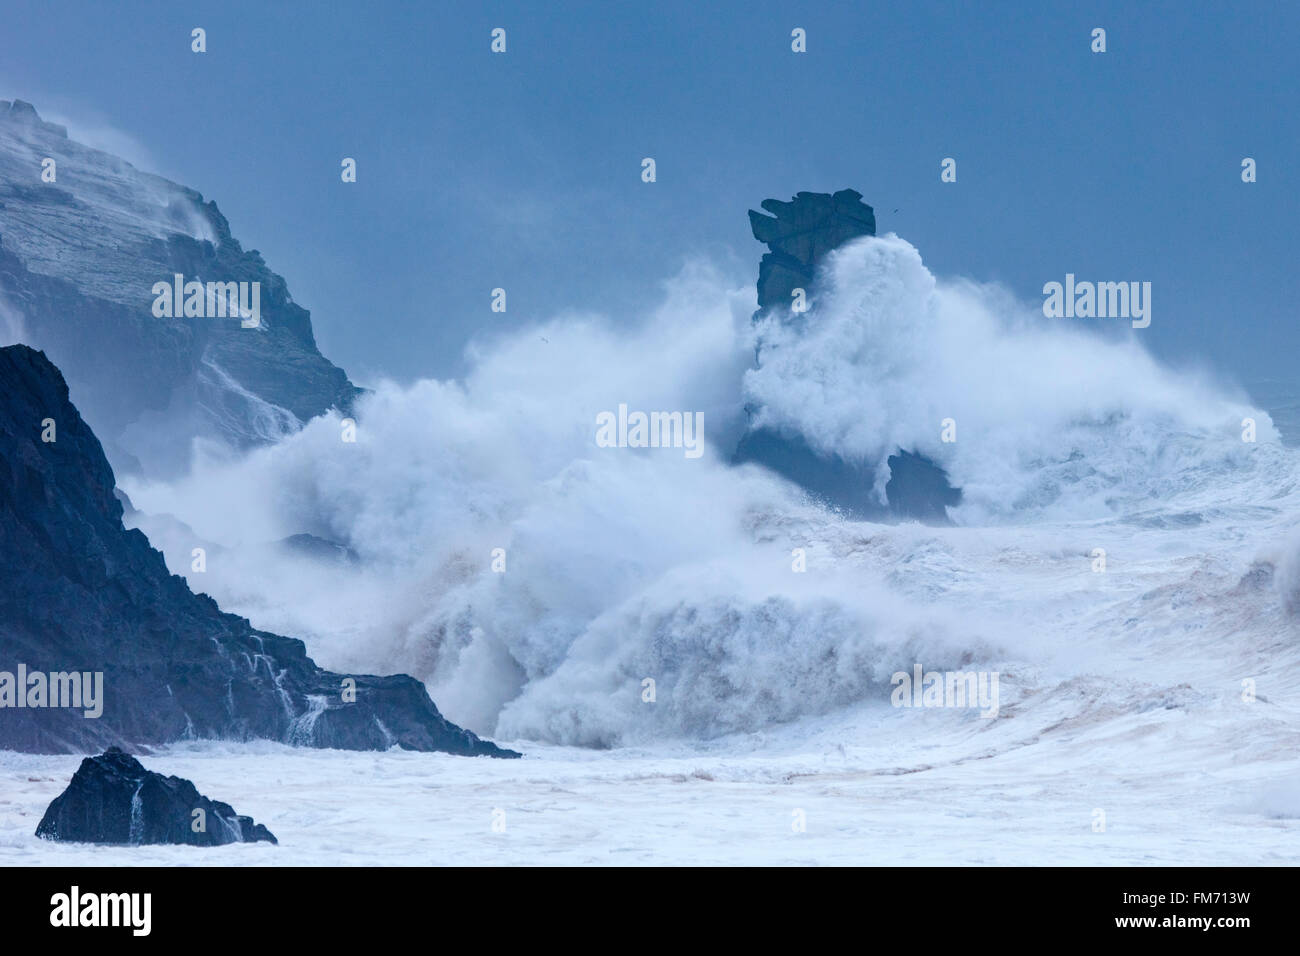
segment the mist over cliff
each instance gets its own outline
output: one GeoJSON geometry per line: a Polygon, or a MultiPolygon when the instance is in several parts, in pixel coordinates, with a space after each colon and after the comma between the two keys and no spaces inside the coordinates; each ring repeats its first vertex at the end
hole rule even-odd
{"type": "Polygon", "coordinates": [[[195,441],[242,449],[278,440],[330,408],[348,409],[358,392],[344,373],[318,353],[308,311],[295,304],[284,280],[270,269],[256,250],[244,250],[216,205],[196,191],[143,171],[108,153],[79,144],[61,126],[43,121],[31,103],[0,99],[0,327],[1,345],[19,341],[45,350],[68,378],[75,399],[103,441],[110,459],[119,471],[174,475],[188,468],[195,441]],[[239,317],[155,315],[156,283],[172,283],[178,274],[186,281],[258,284],[261,320],[256,328],[243,327],[239,317]]]}

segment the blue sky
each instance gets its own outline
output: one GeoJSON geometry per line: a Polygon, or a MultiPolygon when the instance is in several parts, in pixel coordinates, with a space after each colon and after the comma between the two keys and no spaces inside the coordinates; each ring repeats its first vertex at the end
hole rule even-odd
{"type": "Polygon", "coordinates": [[[745,212],[765,198],[853,186],[876,208],[879,229],[907,237],[937,274],[1003,282],[1026,301],[1041,301],[1043,283],[1065,277],[1153,282],[1153,321],[1145,340],[1172,362],[1210,362],[1244,380],[1290,372],[1298,348],[1300,127],[1296,107],[1300,4],[1290,3],[621,3],[84,3],[7,0],[0,43],[0,98],[28,98],[42,111],[121,142],[146,165],[215,199],[246,247],[259,249],[312,314],[322,351],[361,380],[457,374],[467,341],[569,308],[628,315],[658,301],[660,284],[690,259],[704,255],[744,282],[754,279],[761,248],[750,236],[745,212]],[[341,157],[358,159],[358,183],[340,183],[341,157]],[[490,290],[508,289],[508,314],[490,312],[490,290]],[[940,160],[957,158],[958,182],[940,183],[940,160]],[[507,29],[508,53],[490,53],[490,30],[507,29]],[[190,29],[206,29],[208,53],[190,52],[190,29]],[[1240,161],[1256,158],[1259,182],[1241,183],[1240,161]],[[1090,52],[1090,30],[1107,29],[1107,53],[1090,52]],[[808,53],[791,53],[790,30],[807,30],[808,53]],[[640,181],[642,157],[656,158],[658,182],[640,181]]]}

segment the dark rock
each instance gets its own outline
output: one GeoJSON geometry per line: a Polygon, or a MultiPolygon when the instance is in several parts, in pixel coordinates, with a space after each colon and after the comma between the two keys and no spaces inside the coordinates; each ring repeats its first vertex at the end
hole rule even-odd
{"type": "Polygon", "coordinates": [[[43,353],[18,345],[0,349],[0,624],[0,671],[69,672],[103,672],[103,715],[95,719],[69,707],[0,708],[0,748],[32,752],[96,752],[110,745],[138,747],[189,738],[270,739],[298,745],[360,750],[390,747],[471,755],[516,756],[443,719],[420,682],[408,676],[346,675],[355,681],[355,701],[341,675],[321,670],[307,656],[303,642],[254,629],[246,619],[223,612],[209,597],[192,593],[183,578],[169,574],[162,556],[139,530],[125,530],[113,473],[96,438],[70,401],[64,378],[43,353]],[[54,442],[41,440],[46,419],[54,421],[54,442]]]}
{"type": "MultiPolygon", "coordinates": [[[[756,427],[743,434],[732,460],[760,464],[792,481],[823,502],[858,520],[914,519],[934,523],[948,522],[945,507],[960,503],[961,491],[952,487],[943,469],[922,455],[899,448],[887,461],[891,475],[885,487],[887,503],[882,506],[872,491],[875,479],[873,469],[861,463],[814,451],[801,434],[756,427]]],[[[874,211],[855,190],[845,189],[832,194],[798,192],[790,203],[769,199],[760,204],[769,215],[749,211],[753,236],[770,247],[760,263],[756,320],[770,309],[789,317],[793,290],[802,288],[812,310],[803,317],[815,322],[816,274],[826,255],[850,240],[876,234],[874,211]]],[[[754,360],[762,366],[761,342],[754,360]]]]}
{"type": "Polygon", "coordinates": [[[146,770],[140,762],[115,746],[98,756],[85,758],[64,792],[52,801],[36,830],[36,836],[55,841],[122,845],[179,844],[213,846],[242,842],[278,842],[269,830],[249,817],[238,815],[230,805],[201,796],[192,782],[175,776],[165,776],[146,770]]]}
{"type": "Polygon", "coordinates": [[[945,507],[960,504],[961,492],[951,486],[945,472],[924,456],[902,451],[887,458],[891,475],[885,489],[891,512],[900,517],[914,519],[928,523],[947,523],[945,507]]]}
{"type": "Polygon", "coordinates": [[[737,463],[752,462],[760,464],[798,485],[815,498],[840,510],[850,517],[861,520],[882,520],[890,516],[888,509],[880,504],[872,492],[873,481],[859,464],[848,461],[837,455],[822,455],[811,448],[800,434],[784,434],[768,428],[757,428],[746,433],[739,442],[734,458],[737,463]]]}
{"type": "Polygon", "coordinates": [[[886,459],[892,475],[886,484],[886,504],[882,505],[873,492],[874,479],[868,468],[837,455],[824,455],[813,450],[800,434],[787,435],[768,428],[757,428],[746,433],[740,440],[733,461],[759,463],[798,485],[815,498],[856,520],[916,520],[931,524],[948,522],[944,506],[960,504],[961,491],[951,487],[944,471],[923,456],[901,451],[886,459]]]}
{"type": "Polygon", "coordinates": [[[119,488],[114,487],[114,497],[122,504],[124,516],[130,516],[138,513],[128,495],[119,488]]]}
{"type": "Polygon", "coordinates": [[[816,268],[827,253],[855,238],[875,235],[876,226],[873,208],[861,202],[862,195],[851,188],[831,194],[799,192],[790,203],[768,198],[760,205],[770,216],[750,210],[749,216],[754,237],[769,246],[770,251],[761,259],[758,287],[758,300],[760,312],[772,307],[790,307],[792,290],[803,287],[810,295],[816,268]]]}

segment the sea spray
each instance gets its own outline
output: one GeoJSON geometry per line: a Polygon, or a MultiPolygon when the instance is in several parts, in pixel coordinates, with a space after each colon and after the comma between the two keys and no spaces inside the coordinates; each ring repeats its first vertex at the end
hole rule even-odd
{"type": "Polygon", "coordinates": [[[575,315],[475,345],[464,381],[380,384],[357,404],[355,443],[340,443],[338,415],[321,416],[271,449],[199,459],[190,477],[168,484],[128,483],[142,526],[184,574],[196,536],[229,552],[194,583],[262,627],[302,636],[317,659],[340,670],[410,672],[424,680],[448,717],[477,731],[595,746],[749,732],[850,706],[889,706],[889,675],[919,659],[946,670],[994,670],[1000,654],[1029,653],[1061,636],[1022,611],[1003,561],[1078,554],[1082,588],[1118,579],[1089,573],[1089,550],[1108,544],[1114,569],[1128,558],[1094,533],[1040,546],[1034,536],[960,536],[970,526],[1019,528],[1119,519],[1160,503],[1192,510],[1246,494],[1259,501],[1290,468],[1267,416],[1204,381],[1163,368],[1134,340],[1107,340],[1087,329],[1060,328],[997,288],[934,279],[910,244],[888,235],[854,241],[829,257],[818,298],[796,327],[769,320],[752,325],[753,296],[706,269],[691,269],[671,285],[664,305],[637,325],[575,315]],[[886,458],[900,447],[915,450],[942,464],[964,493],[952,532],[851,524],[757,466],[732,467],[727,454],[747,422],[746,405],[763,408],[764,422],[887,475],[886,458]],[[599,448],[592,425],[601,410],[632,408],[702,411],[710,453],[700,457],[599,448]],[[272,542],[304,532],[353,548],[361,567],[341,569],[286,553],[272,542]],[[1248,415],[1258,421],[1257,443],[1242,442],[1240,423],[1248,415]],[[808,552],[806,572],[790,569],[793,548],[808,552]],[[641,700],[647,678],[658,688],[653,704],[641,700]]]}

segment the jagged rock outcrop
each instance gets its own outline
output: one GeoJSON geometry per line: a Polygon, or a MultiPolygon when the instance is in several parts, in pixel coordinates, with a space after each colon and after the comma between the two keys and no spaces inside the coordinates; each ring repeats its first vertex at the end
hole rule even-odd
{"type": "MultiPolygon", "coordinates": [[[[874,493],[875,473],[862,463],[814,451],[802,435],[758,426],[743,434],[733,460],[761,464],[801,486],[813,496],[861,520],[913,519],[934,523],[947,522],[946,507],[961,502],[960,490],[952,487],[943,470],[924,456],[900,448],[886,460],[891,472],[885,488],[887,503],[882,506],[874,493]]],[[[760,204],[769,215],[750,210],[749,215],[753,236],[770,247],[760,263],[756,320],[771,310],[779,315],[790,314],[795,289],[803,289],[807,303],[815,303],[817,272],[827,254],[855,238],[876,235],[875,211],[851,188],[832,193],[798,192],[790,203],[768,198],[760,204]]],[[[762,363],[761,346],[755,361],[762,363]]]]}
{"type": "Polygon", "coordinates": [[[43,121],[29,103],[0,100],[0,335],[44,349],[64,373],[118,468],[141,468],[156,476],[186,466],[193,436],[211,436],[242,448],[273,440],[333,406],[348,412],[358,392],[343,372],[318,353],[308,312],[293,302],[284,279],[269,270],[258,252],[243,249],[215,204],[193,190],[138,170],[126,161],[70,140],[64,127],[43,121]],[[239,318],[155,317],[154,283],[172,282],[175,275],[204,282],[258,282],[260,291],[260,326],[244,329],[239,318]],[[54,161],[52,183],[42,179],[46,159],[54,161]]]}
{"type": "MultiPolygon", "coordinates": [[[[34,752],[96,752],[111,744],[132,748],[189,738],[270,739],[306,746],[360,749],[403,748],[471,755],[516,756],[443,719],[420,682],[408,676],[339,675],[322,670],[307,657],[303,642],[254,629],[246,619],[223,612],[209,597],[192,593],[183,578],[169,574],[162,556],[139,530],[125,530],[113,473],[95,436],[71,403],[64,377],[43,353],[18,345],[0,348],[0,637],[0,748],[34,752]],[[86,717],[86,707],[17,706],[24,691],[14,681],[20,665],[30,674],[102,674],[102,716],[86,717]],[[355,681],[355,695],[344,677],[355,681]]],[[[47,703],[54,692],[50,678],[44,696],[47,703]]]]}
{"type": "Polygon", "coordinates": [[[772,307],[790,307],[794,288],[802,288],[811,293],[817,267],[826,254],[855,238],[875,235],[876,226],[873,208],[862,202],[862,195],[851,188],[831,194],[799,192],[790,203],[768,198],[760,204],[771,216],[749,210],[752,234],[771,249],[761,259],[758,286],[758,301],[760,313],[772,307]]]}
{"type": "Polygon", "coordinates": [[[101,755],[84,759],[64,792],[52,801],[36,830],[36,836],[54,841],[122,845],[175,844],[215,846],[241,842],[279,842],[268,829],[247,816],[239,816],[230,805],[202,796],[190,780],[149,771],[135,758],[113,746],[101,755]]]}

